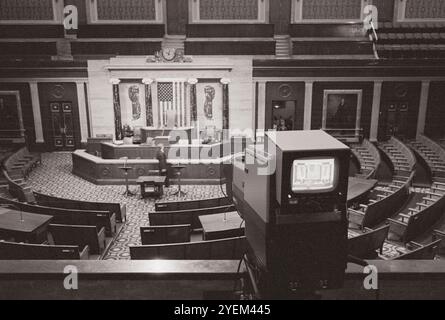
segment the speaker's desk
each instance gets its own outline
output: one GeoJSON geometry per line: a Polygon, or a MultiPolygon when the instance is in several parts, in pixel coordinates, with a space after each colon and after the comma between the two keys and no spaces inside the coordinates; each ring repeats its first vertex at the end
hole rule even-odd
{"type": "MultiPolygon", "coordinates": [[[[187,144],[183,145],[177,144],[165,147],[165,152],[168,158],[172,160],[184,160],[188,159],[192,160],[207,159],[217,159],[231,154],[229,142],[226,143],[218,143],[206,145],[200,144],[187,144]]],[[[103,159],[120,159],[126,157],[129,159],[156,159],[156,155],[160,148],[156,146],[142,144],[140,145],[133,144],[127,145],[118,145],[108,142],[103,142],[101,145],[101,154],[103,159]]]]}
{"type": "Polygon", "coordinates": [[[144,143],[149,137],[154,138],[160,136],[170,136],[171,141],[176,141],[179,139],[188,139],[189,144],[193,143],[192,142],[192,131],[193,127],[188,127],[166,128],[158,128],[143,127],[141,130],[141,139],[144,143]]]}

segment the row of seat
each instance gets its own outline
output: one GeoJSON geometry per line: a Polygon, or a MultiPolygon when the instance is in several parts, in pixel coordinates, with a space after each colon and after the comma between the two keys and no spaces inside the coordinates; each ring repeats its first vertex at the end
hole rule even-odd
{"type": "Polygon", "coordinates": [[[379,22],[379,30],[383,32],[412,32],[413,30],[425,32],[430,32],[437,31],[439,28],[442,32],[445,27],[445,22],[438,20],[440,21],[425,21],[395,22],[390,21],[386,22],[379,22]]]}
{"type": "Polygon", "coordinates": [[[412,32],[408,33],[402,32],[389,32],[387,33],[379,33],[379,43],[384,42],[384,40],[389,40],[393,43],[397,43],[397,40],[403,41],[404,44],[409,40],[415,40],[416,42],[424,40],[428,41],[433,40],[445,40],[445,32],[430,32],[432,33],[424,32],[412,32]]]}
{"type": "Polygon", "coordinates": [[[220,198],[215,198],[199,200],[192,200],[173,202],[159,202],[155,203],[155,211],[175,211],[182,210],[197,209],[217,207],[231,205],[232,201],[226,197],[220,198]]]}
{"type": "Polygon", "coordinates": [[[94,202],[89,201],[68,199],[45,194],[37,192],[34,192],[35,201],[38,205],[42,206],[59,208],[64,209],[84,210],[91,211],[108,211],[115,215],[116,219],[116,222],[122,223],[126,221],[126,205],[118,203],[94,202]]]}
{"type": "Polygon", "coordinates": [[[214,199],[174,202],[160,202],[155,204],[155,212],[149,212],[149,220],[151,226],[185,225],[189,224],[193,230],[198,230],[202,228],[201,224],[199,220],[199,216],[235,211],[236,209],[232,202],[227,198],[214,198],[214,199]]]}
{"type": "Polygon", "coordinates": [[[3,168],[7,171],[9,176],[14,179],[21,178],[26,178],[29,174],[33,168],[35,168],[39,164],[41,164],[41,155],[38,153],[30,153],[26,146],[17,151],[12,154],[3,161],[3,168]]]}
{"type": "Polygon", "coordinates": [[[357,145],[351,145],[351,149],[353,153],[359,161],[360,165],[360,172],[357,176],[365,178],[373,178],[375,175],[381,163],[381,158],[377,148],[368,140],[364,139],[361,144],[357,145]]]}
{"type": "Polygon", "coordinates": [[[399,251],[399,255],[390,260],[434,260],[437,255],[440,249],[441,241],[440,239],[432,242],[426,245],[424,245],[414,242],[410,242],[408,245],[408,250],[404,251],[399,251]]]}
{"type": "Polygon", "coordinates": [[[79,246],[70,246],[31,244],[29,244],[1,241],[0,239],[0,260],[88,260],[89,258],[88,247],[84,247],[82,251],[79,246]]]}
{"type": "Polygon", "coordinates": [[[178,225],[154,226],[140,227],[141,241],[142,245],[168,244],[177,243],[187,243],[191,241],[191,237],[192,231],[190,224],[178,225]]]}
{"type": "MultiPolygon", "coordinates": [[[[4,198],[0,198],[0,203],[4,205],[10,205],[12,209],[18,209],[29,213],[52,216],[47,232],[43,234],[37,239],[38,243],[48,243],[56,245],[74,245],[79,247],[82,252],[84,247],[88,247],[89,254],[99,256],[103,254],[107,246],[114,238],[117,233],[117,227],[114,214],[108,211],[93,211],[55,208],[23,203],[4,198]]],[[[7,238],[3,240],[16,240],[7,238]]]]}
{"type": "MultiPolygon", "coordinates": [[[[417,138],[409,143],[410,147],[424,160],[432,174],[433,179],[433,183],[430,189],[416,206],[407,210],[407,212],[400,213],[398,217],[390,220],[391,228],[391,236],[406,242],[411,240],[427,232],[430,232],[431,228],[443,217],[443,212],[445,208],[445,185],[444,181],[445,175],[445,151],[441,145],[433,140],[424,135],[418,135],[417,138]]],[[[433,232],[437,238],[443,239],[441,230],[437,230],[433,232]]]]}
{"type": "Polygon", "coordinates": [[[380,58],[387,59],[440,59],[445,57],[445,28],[443,22],[425,22],[427,23],[416,22],[396,23],[389,22],[385,23],[379,23],[378,38],[376,49],[380,58]]]}
{"type": "Polygon", "coordinates": [[[383,222],[388,218],[394,215],[402,206],[408,198],[414,176],[413,172],[408,176],[393,176],[394,179],[390,185],[383,187],[376,187],[371,194],[371,198],[367,204],[361,204],[356,207],[348,209],[348,214],[349,222],[363,228],[367,227],[370,228],[375,226],[383,222]]]}
{"type": "Polygon", "coordinates": [[[393,166],[394,172],[396,175],[402,173],[409,173],[415,170],[416,163],[416,159],[413,153],[408,146],[395,137],[392,137],[387,141],[379,143],[379,147],[389,158],[393,166]]]}
{"type": "Polygon", "coordinates": [[[31,188],[27,186],[23,179],[12,179],[9,175],[7,171],[3,169],[0,170],[3,176],[7,183],[8,190],[11,196],[18,200],[18,201],[27,203],[31,203],[35,202],[34,196],[31,188]]]}
{"type": "Polygon", "coordinates": [[[434,182],[431,188],[431,191],[427,192],[420,202],[417,203],[414,208],[407,209],[407,212],[400,213],[395,219],[389,219],[391,227],[390,231],[392,236],[406,243],[414,239],[425,232],[435,224],[442,217],[445,206],[445,183],[434,182]]]}
{"type": "Polygon", "coordinates": [[[423,135],[418,135],[417,139],[409,142],[410,147],[414,149],[424,160],[430,169],[431,173],[434,178],[445,178],[445,150],[437,143],[431,139],[423,135]]]}
{"type": "Polygon", "coordinates": [[[179,243],[155,245],[130,246],[130,255],[132,260],[149,260],[156,259],[179,260],[240,260],[247,250],[247,242],[246,237],[237,237],[228,239],[204,241],[185,243],[179,243]]]}
{"type": "Polygon", "coordinates": [[[375,259],[377,256],[377,250],[383,253],[383,246],[388,235],[389,231],[389,225],[386,225],[376,229],[365,228],[362,233],[356,236],[350,237],[348,240],[348,254],[358,258],[365,259],[375,259]]]}

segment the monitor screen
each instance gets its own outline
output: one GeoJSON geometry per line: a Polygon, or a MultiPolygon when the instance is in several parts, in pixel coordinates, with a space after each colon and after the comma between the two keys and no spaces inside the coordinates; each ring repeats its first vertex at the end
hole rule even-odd
{"type": "Polygon", "coordinates": [[[312,158],[310,159],[302,159],[294,160],[293,162],[291,178],[291,187],[293,192],[327,192],[331,191],[335,188],[336,180],[336,163],[335,158],[312,158]]]}

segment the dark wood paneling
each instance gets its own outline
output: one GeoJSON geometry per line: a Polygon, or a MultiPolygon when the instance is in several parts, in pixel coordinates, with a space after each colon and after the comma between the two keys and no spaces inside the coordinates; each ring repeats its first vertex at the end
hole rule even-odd
{"type": "Polygon", "coordinates": [[[186,26],[188,22],[188,13],[189,15],[188,6],[188,0],[167,0],[167,33],[171,35],[186,35],[186,26]]]}
{"type": "Polygon", "coordinates": [[[39,97],[43,128],[44,137],[47,150],[53,150],[52,131],[52,123],[49,104],[52,102],[71,102],[73,110],[73,120],[76,149],[81,147],[80,141],[81,143],[80,125],[78,105],[77,88],[75,83],[39,83],[38,87],[39,89],[39,97]],[[64,90],[58,90],[62,93],[62,98],[54,94],[54,89],[56,85],[62,86],[64,90]]]}
{"type": "Polygon", "coordinates": [[[1,25],[0,30],[0,38],[62,38],[64,35],[63,25],[1,25]]]}
{"type": "Polygon", "coordinates": [[[313,88],[312,115],[312,129],[320,129],[322,125],[323,108],[324,90],[362,90],[362,98],[361,121],[361,127],[363,128],[363,132],[366,137],[369,137],[373,97],[373,92],[374,84],[371,82],[315,82],[313,88]]]}
{"type": "Polygon", "coordinates": [[[206,38],[211,37],[247,37],[251,38],[260,37],[273,37],[274,33],[274,25],[270,24],[187,24],[187,37],[197,38],[202,37],[206,38]]]}
{"type": "Polygon", "coordinates": [[[19,72],[20,77],[37,78],[64,77],[72,77],[74,78],[79,77],[88,78],[87,65],[87,61],[72,61],[68,62],[60,61],[51,61],[48,56],[44,59],[39,59],[34,55],[32,59],[28,59],[21,61],[19,61],[15,58],[0,60],[0,77],[8,78],[9,77],[16,77],[19,72]]]}
{"type": "MultiPolygon", "coordinates": [[[[102,161],[98,158],[96,162],[91,161],[84,153],[73,153],[73,173],[95,184],[103,185],[124,184],[125,180],[121,169],[119,169],[122,165],[122,161],[118,160],[114,161],[107,160],[102,161]]],[[[197,163],[195,164],[185,164],[186,168],[183,172],[181,179],[184,184],[219,184],[222,178],[221,164],[211,164],[197,163]]],[[[149,159],[145,159],[144,161],[137,164],[128,163],[134,169],[129,172],[128,178],[131,183],[135,183],[138,177],[143,176],[147,176],[151,170],[157,170],[158,166],[157,160],[149,159]]],[[[172,175],[172,171],[168,174],[172,175]]]]}
{"type": "Polygon", "coordinates": [[[309,59],[301,60],[253,60],[254,77],[303,77],[307,78],[316,77],[373,77],[377,78],[386,77],[404,77],[408,80],[413,77],[428,77],[437,76],[442,77],[445,73],[445,65],[443,61],[415,60],[407,60],[403,61],[391,60],[361,60],[340,59],[322,60],[309,59]]]}
{"type": "Polygon", "coordinates": [[[72,45],[72,51],[73,55],[151,55],[160,50],[161,48],[161,42],[73,42],[72,45]]]}
{"type": "Polygon", "coordinates": [[[379,124],[379,139],[383,139],[384,135],[383,133],[385,126],[385,116],[389,103],[406,102],[408,103],[408,114],[406,118],[407,123],[405,125],[407,138],[414,138],[417,130],[417,122],[419,110],[421,82],[383,82],[382,91],[379,124]],[[404,91],[406,92],[406,96],[401,96],[400,92],[404,91]]]}
{"type": "Polygon", "coordinates": [[[361,54],[372,55],[373,53],[372,49],[372,45],[370,42],[360,41],[298,41],[293,43],[293,54],[296,55],[363,55],[361,54]]]}
{"type": "Polygon", "coordinates": [[[28,146],[32,149],[35,144],[35,134],[34,119],[33,114],[31,97],[29,85],[28,83],[0,83],[0,91],[19,91],[20,93],[21,106],[24,125],[26,132],[28,146]]]}
{"type": "Polygon", "coordinates": [[[44,43],[38,42],[40,43],[27,42],[29,43],[19,42],[9,42],[5,43],[0,43],[0,55],[17,56],[40,55],[57,55],[57,50],[55,42],[44,43]]]}
{"type": "Polygon", "coordinates": [[[327,23],[321,24],[294,24],[290,25],[289,30],[291,36],[294,37],[312,37],[310,38],[317,37],[363,37],[364,35],[363,23],[357,24],[327,23]]]}
{"type": "Polygon", "coordinates": [[[291,4],[292,0],[273,0],[270,6],[270,23],[275,25],[275,34],[280,35],[289,34],[289,29],[291,18],[291,4]]]}
{"type": "Polygon", "coordinates": [[[204,41],[200,42],[185,42],[185,53],[191,55],[275,55],[275,42],[273,41],[268,42],[262,41],[231,42],[227,41],[221,42],[204,41]]]}
{"type": "Polygon", "coordinates": [[[444,106],[445,98],[445,82],[431,82],[430,87],[428,102],[428,106],[426,118],[425,133],[428,136],[434,138],[445,138],[445,110],[444,106]]]}
{"type": "Polygon", "coordinates": [[[393,21],[394,17],[394,1],[396,0],[373,0],[372,3],[377,7],[378,11],[378,21],[381,22],[389,22],[393,21]]]}
{"type": "Polygon", "coordinates": [[[272,128],[273,101],[296,101],[296,112],[297,116],[296,121],[296,128],[303,129],[304,119],[304,111],[305,89],[305,82],[269,82],[266,87],[266,91],[265,122],[265,128],[272,128]],[[280,88],[284,85],[288,85],[291,90],[289,96],[285,97],[280,93],[280,88]]]}
{"type": "Polygon", "coordinates": [[[162,24],[140,24],[142,25],[137,24],[133,25],[129,24],[124,24],[120,25],[116,24],[102,24],[98,25],[80,25],[77,33],[79,38],[163,38],[165,31],[165,26],[162,24]]]}

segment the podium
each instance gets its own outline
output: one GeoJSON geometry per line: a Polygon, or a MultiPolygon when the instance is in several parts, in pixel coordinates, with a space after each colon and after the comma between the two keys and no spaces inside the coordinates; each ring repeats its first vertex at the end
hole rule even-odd
{"type": "Polygon", "coordinates": [[[123,166],[125,167],[120,167],[118,168],[124,172],[125,179],[125,183],[126,189],[124,193],[122,194],[128,197],[136,195],[134,194],[136,193],[131,192],[129,188],[128,173],[130,171],[134,169],[131,167],[123,166]]]}
{"type": "Polygon", "coordinates": [[[143,176],[138,178],[137,183],[140,187],[141,191],[141,198],[143,199],[149,197],[159,197],[163,196],[163,188],[166,180],[166,176],[143,176]]]}

